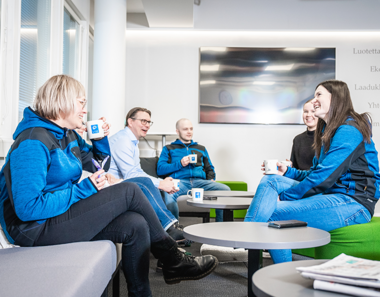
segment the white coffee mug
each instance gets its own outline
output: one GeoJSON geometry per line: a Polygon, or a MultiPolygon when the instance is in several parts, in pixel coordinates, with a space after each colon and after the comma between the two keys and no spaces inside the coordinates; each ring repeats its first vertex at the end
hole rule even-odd
{"type": "Polygon", "coordinates": [[[102,127],[102,125],[105,123],[101,120],[96,120],[92,121],[89,121],[86,123],[87,131],[89,139],[103,138],[104,136],[104,131],[102,127]]]}
{"type": "Polygon", "coordinates": [[[278,160],[264,160],[265,169],[265,173],[268,174],[277,174],[278,170],[277,172],[277,164],[278,160]]]}
{"type": "Polygon", "coordinates": [[[288,161],[281,161],[282,164],[286,166],[291,166],[292,164],[292,162],[288,161]]]}
{"type": "Polygon", "coordinates": [[[175,189],[179,190],[179,184],[180,180],[178,179],[174,179],[171,181],[173,181],[175,189]]]}
{"type": "Polygon", "coordinates": [[[187,192],[187,196],[193,199],[193,201],[200,202],[204,201],[203,200],[204,189],[202,188],[193,188],[187,192]],[[189,195],[189,192],[191,192],[191,195],[189,195]]]}
{"type": "Polygon", "coordinates": [[[197,163],[197,155],[195,154],[191,154],[187,156],[189,156],[190,163],[197,163]]]}

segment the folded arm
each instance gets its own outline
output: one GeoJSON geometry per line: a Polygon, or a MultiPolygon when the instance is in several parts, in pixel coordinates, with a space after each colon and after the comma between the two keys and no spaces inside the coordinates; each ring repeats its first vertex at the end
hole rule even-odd
{"type": "Polygon", "coordinates": [[[181,163],[181,160],[178,161],[173,163],[169,163],[169,150],[165,147],[164,147],[161,153],[157,166],[157,174],[160,176],[164,176],[169,175],[173,173],[182,169],[183,167],[181,163]]]}

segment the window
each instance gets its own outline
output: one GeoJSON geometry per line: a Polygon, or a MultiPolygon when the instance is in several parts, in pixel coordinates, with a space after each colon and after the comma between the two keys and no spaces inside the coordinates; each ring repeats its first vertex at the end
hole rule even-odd
{"type": "Polygon", "coordinates": [[[63,73],[71,76],[76,79],[80,80],[81,52],[80,46],[81,34],[81,27],[66,7],[64,10],[64,23],[63,46],[63,73]]]}
{"type": "Polygon", "coordinates": [[[89,59],[88,64],[88,82],[87,101],[87,111],[88,111],[87,115],[87,119],[88,121],[92,120],[92,110],[93,94],[92,89],[93,91],[93,63],[94,43],[93,38],[90,34],[89,39],[89,50],[88,55],[89,59]]]}
{"type": "Polygon", "coordinates": [[[22,118],[25,107],[32,106],[38,88],[49,78],[50,72],[50,32],[51,0],[22,0],[21,5],[20,56],[19,111],[19,122],[22,118]]]}

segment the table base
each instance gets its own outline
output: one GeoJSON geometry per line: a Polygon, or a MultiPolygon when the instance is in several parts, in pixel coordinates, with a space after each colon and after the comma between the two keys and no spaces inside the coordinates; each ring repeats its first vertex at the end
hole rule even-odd
{"type": "Polygon", "coordinates": [[[223,221],[225,222],[232,221],[234,220],[233,211],[234,210],[228,209],[223,209],[223,221]]]}
{"type": "Polygon", "coordinates": [[[252,277],[255,272],[259,270],[262,266],[262,257],[261,250],[253,249],[249,249],[248,252],[248,297],[255,297],[255,294],[253,293],[252,286],[252,277]]]}

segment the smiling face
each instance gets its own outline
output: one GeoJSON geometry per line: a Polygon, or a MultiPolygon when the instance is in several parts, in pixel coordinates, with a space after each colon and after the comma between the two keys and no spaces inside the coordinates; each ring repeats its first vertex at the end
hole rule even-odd
{"type": "Polygon", "coordinates": [[[303,120],[304,122],[307,126],[309,131],[311,131],[315,130],[318,122],[318,118],[315,115],[315,111],[312,103],[310,102],[309,102],[305,104],[303,108],[303,120]]]}
{"type": "Polygon", "coordinates": [[[83,119],[85,114],[87,113],[86,106],[85,106],[87,102],[84,96],[77,98],[77,99],[75,103],[75,107],[73,111],[68,115],[64,118],[62,117],[59,119],[52,122],[56,122],[59,126],[72,130],[81,128],[83,125],[83,119]]]}
{"type": "Polygon", "coordinates": [[[193,135],[193,126],[190,120],[181,120],[176,131],[178,135],[180,140],[184,143],[190,143],[192,139],[193,135]]]}
{"type": "Polygon", "coordinates": [[[141,137],[145,137],[150,128],[150,124],[147,123],[144,125],[141,120],[144,120],[150,122],[151,120],[150,115],[146,112],[140,111],[136,113],[136,115],[132,118],[134,119],[130,118],[128,120],[128,126],[137,139],[140,139],[141,137]]]}
{"type": "Polygon", "coordinates": [[[316,89],[314,99],[310,102],[313,104],[315,111],[315,116],[327,122],[327,119],[326,115],[328,114],[330,108],[331,100],[331,94],[326,88],[321,85],[316,89]]]}

